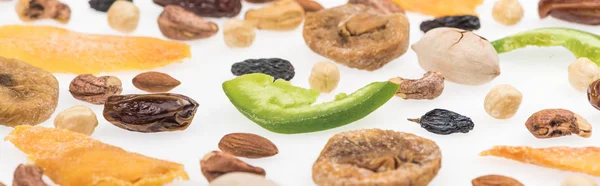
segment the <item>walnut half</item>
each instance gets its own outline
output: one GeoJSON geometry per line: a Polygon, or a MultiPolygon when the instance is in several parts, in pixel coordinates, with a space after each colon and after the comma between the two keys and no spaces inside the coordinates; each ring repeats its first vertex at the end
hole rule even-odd
{"type": "Polygon", "coordinates": [[[19,0],[15,8],[18,15],[20,19],[27,22],[42,19],[53,19],[63,24],[68,23],[70,19],[71,13],[69,6],[56,0],[19,0]]]}

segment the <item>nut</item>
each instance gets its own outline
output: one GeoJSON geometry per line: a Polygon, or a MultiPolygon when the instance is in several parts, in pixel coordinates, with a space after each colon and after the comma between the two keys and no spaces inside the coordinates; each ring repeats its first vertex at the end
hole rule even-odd
{"type": "Polygon", "coordinates": [[[587,138],[591,137],[592,127],[589,122],[580,116],[568,110],[562,109],[547,109],[535,113],[529,118],[525,124],[529,131],[537,138],[543,139],[548,138],[558,137],[576,134],[582,137],[587,138]]]}
{"type": "Polygon", "coordinates": [[[64,110],[57,115],[54,121],[54,127],[60,129],[66,129],[71,131],[85,134],[89,136],[93,133],[95,129],[98,125],[98,121],[96,116],[94,112],[89,108],[85,106],[75,106],[64,110]]]}
{"type": "Polygon", "coordinates": [[[477,178],[472,180],[472,185],[475,186],[524,186],[523,184],[516,180],[512,178],[500,175],[484,175],[486,176],[481,176],[477,178]]]}
{"type": "Polygon", "coordinates": [[[246,0],[247,2],[254,3],[265,3],[274,1],[276,0],[246,0]]]}
{"type": "Polygon", "coordinates": [[[572,175],[567,177],[561,182],[561,186],[598,186],[595,181],[587,177],[583,176],[576,175],[572,175]]]}
{"type": "Polygon", "coordinates": [[[225,174],[233,172],[244,172],[264,176],[266,175],[264,169],[257,167],[252,166],[226,153],[217,151],[212,151],[204,156],[200,163],[202,173],[209,182],[211,182],[215,179],[225,174]]]}
{"type": "Polygon", "coordinates": [[[27,22],[42,19],[53,19],[61,23],[68,23],[70,19],[71,11],[68,5],[62,3],[57,0],[18,0],[17,4],[15,9],[20,19],[27,22]]]}
{"type": "Polygon", "coordinates": [[[0,186],[7,186],[1,182],[0,181],[0,186]]]}
{"type": "Polygon", "coordinates": [[[49,186],[42,179],[43,175],[43,171],[41,168],[34,165],[26,165],[20,164],[16,169],[14,173],[13,182],[12,186],[49,186]]]}
{"type": "Polygon", "coordinates": [[[596,80],[600,79],[600,69],[595,63],[591,61],[587,58],[579,58],[571,64],[568,68],[568,72],[569,84],[576,89],[581,92],[585,92],[592,83],[596,80]]]}
{"type": "Polygon", "coordinates": [[[524,12],[522,5],[520,4],[518,0],[499,0],[494,4],[493,8],[492,13],[493,18],[498,22],[508,26],[509,25],[514,25],[516,24],[523,18],[524,12]]]}
{"type": "Polygon", "coordinates": [[[516,113],[520,106],[523,97],[521,92],[515,88],[509,85],[498,85],[493,88],[487,95],[484,101],[484,108],[487,113],[491,116],[497,119],[507,119],[513,117],[516,113]]]}
{"type": "Polygon", "coordinates": [[[312,71],[309,78],[309,83],[312,89],[317,90],[321,92],[330,93],[337,87],[340,80],[340,74],[339,69],[334,63],[326,62],[318,62],[313,66],[312,71]]]}
{"type": "Polygon", "coordinates": [[[404,13],[404,10],[399,6],[395,3],[389,0],[349,0],[348,3],[355,4],[362,4],[370,7],[383,14],[404,13]]]}
{"type": "Polygon", "coordinates": [[[171,39],[178,40],[192,40],[206,38],[215,35],[219,29],[217,25],[213,22],[208,21],[188,10],[176,5],[167,5],[164,10],[160,15],[158,19],[158,24],[161,31],[164,36],[171,39]]]}
{"type": "Polygon", "coordinates": [[[109,96],[114,95],[119,95],[122,91],[122,84],[119,78],[112,76],[106,76],[96,77],[90,74],[85,74],[77,76],[70,84],[69,90],[73,97],[79,100],[95,104],[103,104],[109,96]]]}
{"type": "Polygon", "coordinates": [[[272,142],[265,138],[261,136],[253,134],[247,133],[232,133],[224,136],[220,141],[218,145],[220,150],[227,153],[231,154],[235,156],[250,158],[260,158],[273,156],[278,154],[278,149],[272,142]]]}
{"type": "Polygon", "coordinates": [[[588,100],[591,105],[597,109],[600,110],[600,79],[598,79],[590,84],[588,90],[587,89],[588,100]]]}
{"type": "Polygon", "coordinates": [[[600,25],[600,2],[597,0],[541,0],[538,5],[538,11],[540,18],[544,18],[550,16],[571,22],[592,25],[600,25]]]}
{"type": "Polygon", "coordinates": [[[389,22],[388,18],[367,13],[368,12],[359,12],[355,14],[342,21],[338,25],[339,33],[344,36],[359,36],[363,34],[369,33],[373,33],[373,32],[382,28],[389,22]]]}
{"type": "Polygon", "coordinates": [[[400,77],[390,79],[389,81],[400,85],[400,88],[395,95],[404,99],[418,99],[416,100],[425,99],[434,99],[440,96],[444,89],[444,82],[445,78],[438,72],[433,71],[429,71],[420,79],[415,80],[409,79],[400,78],[400,77]]]}
{"type": "Polygon", "coordinates": [[[132,82],[135,87],[141,90],[154,93],[159,92],[167,92],[180,85],[181,82],[167,74],[159,72],[145,72],[140,74],[133,78],[132,82]]]}
{"type": "Polygon", "coordinates": [[[241,172],[232,172],[234,173],[229,173],[219,177],[211,182],[209,186],[278,186],[277,184],[272,181],[266,179],[265,177],[254,174],[247,173],[241,172]]]}
{"type": "Polygon", "coordinates": [[[231,19],[225,22],[223,32],[225,44],[229,47],[241,47],[239,48],[249,47],[253,42],[256,36],[254,23],[246,21],[235,19],[231,19]]]}
{"type": "Polygon", "coordinates": [[[120,32],[127,33],[133,32],[137,28],[139,21],[140,17],[140,13],[138,7],[131,2],[127,1],[117,0],[119,1],[114,2],[111,6],[107,12],[108,16],[108,22],[110,27],[120,32]]]}
{"type": "Polygon", "coordinates": [[[317,2],[313,0],[296,0],[297,3],[303,8],[305,12],[314,12],[319,11],[325,8],[320,4],[317,2]]]}
{"type": "Polygon", "coordinates": [[[246,12],[245,16],[245,20],[256,21],[257,25],[257,28],[261,29],[272,30],[292,30],[298,27],[301,23],[303,19],[304,15],[304,9],[294,0],[281,0],[262,8],[258,9],[253,9],[246,12]]]}

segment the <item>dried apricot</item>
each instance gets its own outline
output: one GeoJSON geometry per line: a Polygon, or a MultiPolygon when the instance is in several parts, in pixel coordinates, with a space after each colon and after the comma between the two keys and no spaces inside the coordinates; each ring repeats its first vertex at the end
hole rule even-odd
{"type": "Polygon", "coordinates": [[[435,17],[451,16],[460,15],[476,15],[475,11],[476,7],[483,3],[483,0],[391,0],[407,11],[419,12],[427,15],[431,15],[435,17]]]}

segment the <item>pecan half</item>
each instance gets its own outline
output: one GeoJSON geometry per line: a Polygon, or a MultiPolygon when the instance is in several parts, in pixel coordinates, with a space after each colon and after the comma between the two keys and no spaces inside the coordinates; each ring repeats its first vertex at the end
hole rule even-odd
{"type": "Polygon", "coordinates": [[[600,0],[541,0],[538,5],[538,11],[540,18],[544,18],[550,16],[567,21],[576,23],[592,25],[600,25],[600,0]]]}

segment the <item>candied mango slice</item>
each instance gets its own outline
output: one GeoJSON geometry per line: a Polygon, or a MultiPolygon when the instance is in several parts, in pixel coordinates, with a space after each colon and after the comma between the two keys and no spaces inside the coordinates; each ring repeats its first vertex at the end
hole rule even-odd
{"type": "Polygon", "coordinates": [[[111,72],[129,70],[147,70],[167,65],[191,57],[190,47],[186,44],[177,42],[161,40],[156,38],[144,37],[115,36],[79,33],[60,28],[48,26],[31,26],[9,25],[0,27],[0,56],[17,59],[51,72],[83,74],[97,74],[101,72],[111,72]]]}
{"type": "Polygon", "coordinates": [[[506,158],[525,163],[552,168],[585,173],[596,176],[600,176],[600,148],[596,147],[584,147],[580,148],[562,147],[536,148],[517,146],[496,146],[491,149],[481,152],[480,156],[494,156],[506,158]]]}
{"type": "Polygon", "coordinates": [[[483,0],[391,0],[397,4],[405,10],[408,11],[416,12],[437,17],[449,16],[464,15],[472,15],[476,16],[475,10],[479,5],[483,3],[483,0]]]}
{"type": "Polygon", "coordinates": [[[188,176],[181,164],[171,162],[148,157],[135,153],[128,152],[118,147],[112,146],[93,139],[83,134],[77,133],[62,129],[54,129],[41,127],[23,126],[18,126],[4,139],[11,142],[19,149],[28,155],[29,159],[44,170],[45,175],[57,184],[64,186],[148,186],[164,185],[176,179],[189,180],[188,176]]]}

